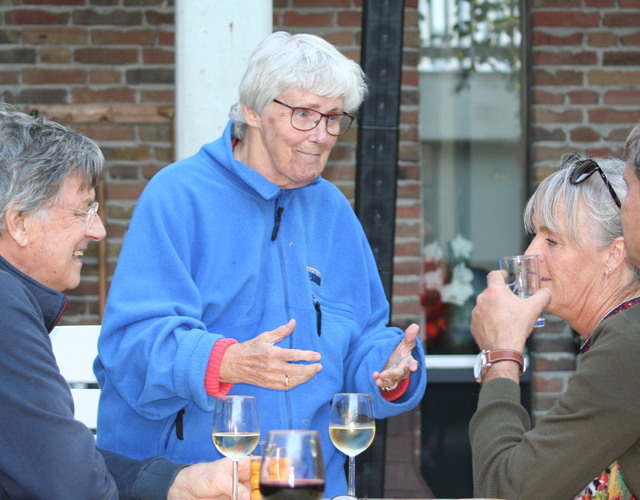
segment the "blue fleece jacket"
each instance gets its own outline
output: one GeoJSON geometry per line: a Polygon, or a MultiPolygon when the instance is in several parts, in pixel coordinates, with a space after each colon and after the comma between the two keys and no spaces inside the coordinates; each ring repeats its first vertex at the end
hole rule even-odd
{"type": "Polygon", "coordinates": [[[343,455],[332,445],[327,433],[332,395],[338,392],[359,392],[372,394],[376,418],[383,418],[412,409],[421,401],[426,384],[423,350],[419,344],[412,352],[420,365],[403,397],[391,403],[385,400],[373,381],[372,372],[381,370],[404,332],[387,325],[389,310],[371,249],[350,204],[338,189],[322,177],[299,189],[283,190],[233,157],[230,123],[221,138],[202,147],[198,153],[161,170],[148,184],[136,207],[109,293],[95,370],[102,389],[98,442],[105,448],[138,457],[160,454],[177,461],[195,462],[219,457],[210,437],[214,399],[205,392],[204,380],[211,350],[220,338],[233,338],[243,342],[295,319],[298,323],[294,332],[278,344],[282,347],[318,351],[322,356],[323,370],[311,380],[286,392],[237,383],[230,394],[254,395],[258,401],[262,437],[269,429],[315,429],[321,432],[327,479],[326,497],[346,492],[343,455]]]}
{"type": "Polygon", "coordinates": [[[47,287],[29,277],[0,257],[0,430],[0,499],[97,500],[134,498],[148,500],[164,500],[175,475],[184,465],[171,463],[158,456],[141,462],[112,452],[97,449],[94,437],[90,430],[74,418],[73,400],[67,383],[60,373],[56,363],[48,333],[58,320],[66,305],[66,295],[47,287]]]}

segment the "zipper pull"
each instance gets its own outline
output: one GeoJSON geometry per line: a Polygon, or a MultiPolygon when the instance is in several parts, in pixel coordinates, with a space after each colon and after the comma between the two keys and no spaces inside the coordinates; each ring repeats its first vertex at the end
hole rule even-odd
{"type": "Polygon", "coordinates": [[[314,307],[316,311],[317,325],[317,334],[320,338],[321,335],[322,325],[322,314],[321,307],[319,301],[318,301],[314,299],[314,307]]]}
{"type": "Polygon", "coordinates": [[[281,215],[284,209],[284,207],[283,207],[278,206],[276,210],[275,220],[274,225],[271,236],[271,240],[274,241],[276,240],[278,235],[280,224],[281,219],[281,215]]]}

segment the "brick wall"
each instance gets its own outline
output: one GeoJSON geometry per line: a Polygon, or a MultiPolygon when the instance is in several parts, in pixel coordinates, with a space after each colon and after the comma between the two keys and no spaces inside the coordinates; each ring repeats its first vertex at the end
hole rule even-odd
{"type": "MultiPolygon", "coordinates": [[[[531,157],[534,182],[541,180],[558,161],[563,153],[574,151],[595,155],[621,154],[625,138],[634,124],[640,120],[640,5],[636,0],[533,0],[530,13],[531,35],[531,157]]],[[[565,323],[550,318],[549,327],[533,336],[533,367],[534,413],[537,417],[549,408],[565,388],[575,367],[576,337],[565,323]]]]}
{"type": "MultiPolygon", "coordinates": [[[[172,160],[172,122],[174,99],[174,1],[162,0],[11,0],[0,3],[0,99],[27,111],[34,107],[56,120],[71,125],[99,142],[106,156],[106,224],[109,237],[102,251],[109,257],[106,270],[98,266],[98,249],[94,249],[84,268],[82,284],[72,295],[65,322],[95,322],[99,320],[99,274],[111,276],[133,207],[148,178],[172,160]]],[[[620,153],[627,132],[640,117],[640,30],[640,4],[635,0],[531,0],[530,5],[531,45],[530,144],[533,183],[543,178],[563,152],[574,150],[595,154],[620,153]]],[[[417,0],[406,0],[400,150],[393,308],[394,322],[400,325],[419,320],[418,282],[421,271],[420,246],[420,163],[418,143],[417,0]]],[[[274,28],[319,33],[355,60],[359,60],[362,0],[274,0],[274,28]]],[[[533,337],[535,415],[547,410],[563,389],[575,366],[575,341],[565,323],[549,318],[548,327],[533,337]]],[[[325,174],[350,198],[354,192],[355,130],[338,142],[325,174]]]]}

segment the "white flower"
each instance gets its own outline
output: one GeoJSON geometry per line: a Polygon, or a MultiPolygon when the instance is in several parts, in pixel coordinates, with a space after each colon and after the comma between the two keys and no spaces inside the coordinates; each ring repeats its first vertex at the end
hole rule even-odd
{"type": "Polygon", "coordinates": [[[444,285],[440,291],[442,300],[444,302],[461,306],[473,295],[474,291],[473,287],[471,283],[473,279],[473,273],[463,262],[454,267],[452,275],[452,279],[450,284],[444,285]]]}
{"type": "Polygon", "coordinates": [[[426,245],[425,246],[423,251],[425,259],[431,260],[436,262],[442,260],[444,254],[441,245],[436,241],[433,242],[426,245]]]}
{"type": "Polygon", "coordinates": [[[438,268],[437,270],[425,272],[423,277],[424,281],[424,285],[425,289],[437,290],[441,290],[444,284],[444,272],[442,268],[438,268]]]}
{"type": "Polygon", "coordinates": [[[466,239],[459,234],[457,234],[451,241],[450,243],[453,254],[454,257],[459,258],[469,259],[470,258],[473,245],[471,241],[466,239]]]}

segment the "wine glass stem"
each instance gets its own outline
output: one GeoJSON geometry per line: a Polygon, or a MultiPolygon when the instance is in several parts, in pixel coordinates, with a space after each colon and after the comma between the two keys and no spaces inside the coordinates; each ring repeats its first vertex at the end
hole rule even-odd
{"type": "Polygon", "coordinates": [[[239,465],[237,460],[233,460],[233,468],[232,491],[232,500],[238,500],[238,487],[239,465]]]}
{"type": "Polygon", "coordinates": [[[348,495],[355,497],[355,456],[349,456],[348,479],[348,495]]]}

